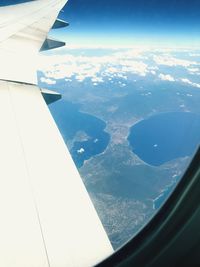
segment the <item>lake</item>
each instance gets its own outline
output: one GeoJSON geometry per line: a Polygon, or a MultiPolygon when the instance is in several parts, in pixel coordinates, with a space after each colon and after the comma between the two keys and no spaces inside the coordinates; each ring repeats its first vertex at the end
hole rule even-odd
{"type": "Polygon", "coordinates": [[[81,167],[85,161],[96,155],[101,153],[105,150],[109,143],[110,139],[110,135],[103,130],[106,128],[106,123],[100,119],[96,117],[89,114],[84,113],[80,111],[80,105],[75,104],[67,101],[63,100],[56,102],[49,106],[50,110],[66,143],[73,140],[73,145],[70,149],[71,154],[74,161],[77,167],[81,167]],[[79,134],[80,135],[78,139],[75,137],[79,134]]]}
{"type": "Polygon", "coordinates": [[[200,115],[188,112],[171,112],[169,113],[161,113],[143,120],[132,126],[128,138],[129,143],[133,152],[146,163],[155,166],[159,166],[169,161],[179,158],[193,155],[197,147],[200,143],[200,115]]]}

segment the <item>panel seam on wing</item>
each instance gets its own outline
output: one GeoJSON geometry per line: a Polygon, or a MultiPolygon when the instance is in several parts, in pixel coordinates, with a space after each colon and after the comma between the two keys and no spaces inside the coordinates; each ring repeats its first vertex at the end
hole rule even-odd
{"type": "Polygon", "coordinates": [[[23,155],[25,168],[26,169],[28,181],[32,195],[32,198],[36,213],[37,214],[38,222],[42,238],[43,243],[46,256],[48,265],[50,267],[50,260],[49,258],[46,244],[43,231],[41,222],[39,212],[37,205],[37,201],[36,201],[33,188],[30,177],[31,177],[30,174],[27,161],[26,156],[24,145],[23,143],[21,134],[15,109],[12,97],[12,95],[9,82],[7,82],[9,95],[10,100],[15,122],[19,140],[21,147],[23,155]]]}

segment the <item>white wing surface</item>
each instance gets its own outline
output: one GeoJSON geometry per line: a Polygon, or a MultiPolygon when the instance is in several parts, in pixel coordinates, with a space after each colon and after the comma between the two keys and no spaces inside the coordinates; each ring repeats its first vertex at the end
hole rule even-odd
{"type": "Polygon", "coordinates": [[[0,65],[0,69],[1,79],[20,81],[35,84],[37,83],[36,71],[37,55],[45,40],[49,31],[53,25],[60,10],[67,1],[65,0],[37,0],[12,6],[2,7],[0,9],[0,54],[1,62],[5,63],[0,65]]]}
{"type": "Polygon", "coordinates": [[[67,1],[61,0],[39,0],[17,5],[0,8],[0,149],[0,211],[1,215],[0,224],[0,266],[11,267],[41,267],[45,266],[58,267],[71,266],[75,267],[82,266],[92,266],[110,254],[113,250],[105,231],[97,214],[71,157],[45,102],[40,89],[36,86],[34,59],[44,42],[48,32],[54,23],[59,11],[67,1]]]}

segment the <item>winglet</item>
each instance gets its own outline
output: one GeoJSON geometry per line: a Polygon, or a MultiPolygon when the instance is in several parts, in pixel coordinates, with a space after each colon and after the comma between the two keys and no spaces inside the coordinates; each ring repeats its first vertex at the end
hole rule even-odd
{"type": "Polygon", "coordinates": [[[65,46],[65,42],[64,42],[57,40],[49,38],[47,38],[43,44],[40,50],[40,52],[49,50],[65,46]]]}
{"type": "Polygon", "coordinates": [[[41,89],[41,92],[44,99],[47,105],[51,104],[51,103],[55,102],[60,99],[62,98],[61,94],[57,93],[57,92],[46,89],[41,89]]]}
{"type": "Polygon", "coordinates": [[[56,29],[65,27],[69,26],[69,23],[65,21],[60,19],[56,19],[55,23],[53,24],[52,29],[56,29]]]}

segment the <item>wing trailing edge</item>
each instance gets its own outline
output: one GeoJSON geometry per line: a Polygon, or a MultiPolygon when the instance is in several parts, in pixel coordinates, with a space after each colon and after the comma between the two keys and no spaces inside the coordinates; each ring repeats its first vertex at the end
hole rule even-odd
{"type": "Polygon", "coordinates": [[[50,266],[54,267],[63,266],[92,266],[107,256],[113,251],[105,231],[91,201],[74,163],[45,102],[38,86],[11,82],[0,81],[0,121],[1,125],[0,138],[0,159],[1,163],[0,172],[0,208],[1,212],[0,231],[0,266],[9,266],[22,267],[33,266],[37,267],[50,266]]]}

